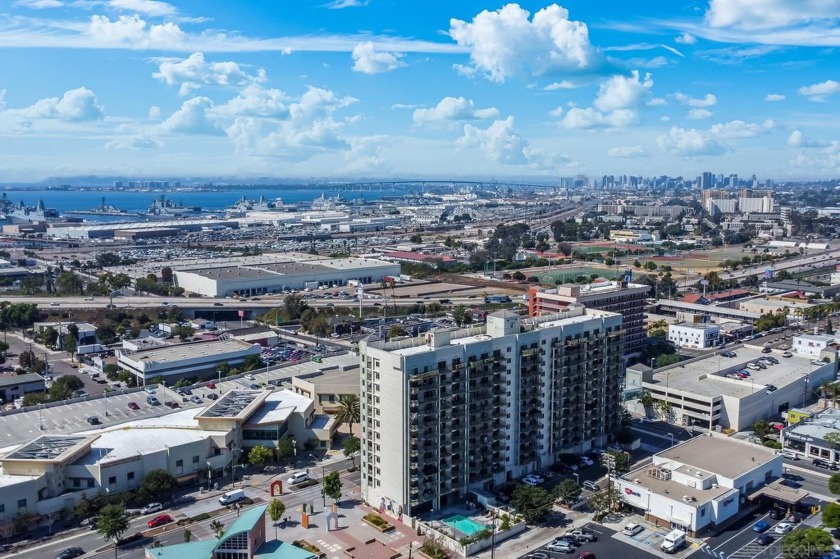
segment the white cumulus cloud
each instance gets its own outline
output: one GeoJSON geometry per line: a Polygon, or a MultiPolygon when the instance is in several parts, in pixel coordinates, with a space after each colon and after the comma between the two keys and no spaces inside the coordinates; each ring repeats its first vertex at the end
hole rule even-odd
{"type": "Polygon", "coordinates": [[[416,109],[413,114],[414,121],[419,124],[437,123],[439,122],[473,120],[491,118],[495,118],[499,116],[499,110],[493,107],[484,109],[476,109],[473,101],[460,97],[445,97],[434,107],[416,109]]]}
{"type": "Polygon", "coordinates": [[[44,9],[62,7],[64,4],[62,0],[16,0],[13,5],[39,10],[44,9]]]}
{"type": "Polygon", "coordinates": [[[562,80],[558,82],[553,82],[542,88],[546,91],[551,91],[571,89],[575,89],[580,87],[583,85],[569,80],[562,80]]]}
{"type": "Polygon", "coordinates": [[[717,99],[714,94],[708,93],[702,98],[694,98],[688,95],[679,92],[674,95],[674,99],[678,101],[681,105],[697,108],[704,108],[713,106],[717,103],[717,99]]]}
{"type": "Polygon", "coordinates": [[[61,98],[55,97],[42,99],[27,108],[9,111],[15,115],[31,119],[54,119],[68,121],[87,121],[100,120],[104,118],[104,109],[98,102],[95,93],[84,87],[66,91],[61,98]]]}
{"type": "Polygon", "coordinates": [[[634,158],[645,157],[648,155],[642,146],[638,145],[633,146],[620,146],[612,148],[608,150],[608,156],[616,158],[634,158]]]}
{"type": "Polygon", "coordinates": [[[204,85],[218,85],[222,86],[241,85],[250,82],[259,82],[265,80],[264,72],[260,71],[257,75],[249,75],[235,62],[207,62],[202,52],[195,52],[186,59],[164,60],[160,62],[158,72],[154,73],[153,77],[169,85],[180,85],[179,91],[180,95],[186,95],[204,85]]]}
{"type": "Polygon", "coordinates": [[[695,108],[689,110],[687,114],[687,118],[693,120],[700,120],[709,118],[714,115],[712,112],[706,109],[699,108],[695,108]]]}
{"type": "Polygon", "coordinates": [[[568,110],[561,124],[566,128],[572,129],[579,128],[583,129],[604,127],[611,128],[621,128],[639,123],[639,116],[636,110],[628,109],[619,109],[604,113],[592,108],[585,108],[575,107],[568,110]]]}
{"type": "Polygon", "coordinates": [[[707,24],[715,28],[732,28],[748,31],[777,29],[802,24],[811,24],[815,22],[830,22],[840,18],[840,3],[835,0],[797,0],[793,2],[786,0],[711,0],[705,16],[707,24]]]}
{"type": "Polygon", "coordinates": [[[730,122],[712,125],[709,131],[711,135],[717,138],[726,140],[752,138],[768,133],[775,127],[775,122],[768,119],[761,123],[750,123],[739,120],[730,121],[730,122]]]}
{"type": "Polygon", "coordinates": [[[687,157],[702,156],[712,156],[722,154],[728,150],[722,143],[707,133],[694,129],[685,129],[673,125],[668,133],[658,136],[657,143],[661,149],[670,155],[687,157]]]}
{"type": "Polygon", "coordinates": [[[114,20],[102,15],[92,15],[85,33],[100,44],[138,49],[153,48],[157,49],[180,48],[186,41],[187,36],[173,21],[160,24],[149,24],[138,16],[139,15],[123,15],[114,20]]]}
{"type": "Polygon", "coordinates": [[[789,136],[786,142],[789,146],[797,148],[817,148],[826,147],[827,144],[817,141],[805,138],[803,134],[800,130],[793,130],[789,136]]]}
{"type": "Polygon", "coordinates": [[[778,102],[786,100],[786,96],[782,94],[768,94],[764,97],[764,101],[769,102],[778,102]]]}
{"type": "Polygon", "coordinates": [[[367,41],[368,42],[358,44],[353,48],[352,57],[354,64],[352,69],[357,72],[368,74],[374,74],[387,72],[407,65],[401,60],[403,53],[390,52],[379,50],[373,42],[367,41]]]}
{"type": "Polygon", "coordinates": [[[174,6],[166,2],[155,0],[110,0],[109,5],[118,9],[142,13],[152,16],[158,16],[158,17],[174,15],[177,11],[174,6]]]}
{"type": "Polygon", "coordinates": [[[826,100],[830,96],[840,91],[840,82],[833,80],[828,80],[823,82],[801,87],[797,90],[799,94],[806,97],[811,100],[821,102],[826,100]]]}
{"type": "Polygon", "coordinates": [[[683,33],[683,34],[675,38],[675,41],[680,44],[689,45],[695,44],[697,40],[694,36],[687,33],[683,33]]]}
{"type": "Polygon", "coordinates": [[[356,7],[360,7],[367,6],[369,2],[368,0],[334,0],[325,6],[330,9],[342,9],[356,7]]]}
{"type": "Polygon", "coordinates": [[[143,135],[137,136],[119,136],[105,143],[104,147],[107,149],[120,150],[131,150],[135,151],[152,149],[156,149],[162,147],[162,142],[158,139],[143,135]]]}
{"type": "Polygon", "coordinates": [[[512,76],[521,75],[543,76],[563,72],[591,72],[603,63],[603,58],[590,42],[587,26],[582,22],[570,20],[568,10],[554,4],[540,10],[530,18],[531,13],[512,2],[495,11],[482,11],[469,22],[451,18],[449,34],[459,45],[469,48],[470,62],[469,66],[458,66],[459,70],[467,74],[480,73],[490,80],[499,83],[512,76]]]}
{"type": "Polygon", "coordinates": [[[634,70],[630,76],[615,75],[601,84],[593,105],[599,110],[605,112],[614,110],[636,108],[649,93],[653,85],[651,74],[646,74],[642,79],[638,70],[634,70]]]}
{"type": "Polygon", "coordinates": [[[290,115],[288,103],[292,100],[282,91],[275,88],[265,88],[258,84],[252,84],[242,89],[237,96],[222,104],[215,107],[212,112],[217,115],[231,117],[249,116],[277,118],[286,118],[290,115]]]}
{"type": "Polygon", "coordinates": [[[180,108],[164,121],[160,126],[163,131],[180,134],[196,134],[219,135],[224,133],[216,119],[210,118],[208,111],[214,107],[213,101],[206,97],[196,97],[185,101],[180,108]]]}

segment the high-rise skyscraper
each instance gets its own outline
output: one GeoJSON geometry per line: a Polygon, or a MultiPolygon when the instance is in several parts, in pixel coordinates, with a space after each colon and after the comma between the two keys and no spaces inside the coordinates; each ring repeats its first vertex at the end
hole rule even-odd
{"type": "Polygon", "coordinates": [[[566,312],[527,320],[508,310],[489,314],[486,325],[456,330],[435,330],[418,338],[389,341],[362,341],[359,346],[361,361],[361,482],[363,499],[375,506],[387,506],[414,516],[462,500],[469,489],[489,490],[519,476],[552,465],[562,452],[580,452],[604,445],[609,434],[619,428],[621,419],[621,392],[624,374],[622,317],[618,314],[571,305],[566,312]]]}

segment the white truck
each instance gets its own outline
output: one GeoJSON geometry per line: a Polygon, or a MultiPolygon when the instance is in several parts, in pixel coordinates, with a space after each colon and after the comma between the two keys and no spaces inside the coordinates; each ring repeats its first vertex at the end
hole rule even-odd
{"type": "Polygon", "coordinates": [[[670,553],[674,553],[680,549],[685,544],[686,538],[686,532],[678,529],[675,529],[666,535],[661,545],[662,552],[670,553]]]}

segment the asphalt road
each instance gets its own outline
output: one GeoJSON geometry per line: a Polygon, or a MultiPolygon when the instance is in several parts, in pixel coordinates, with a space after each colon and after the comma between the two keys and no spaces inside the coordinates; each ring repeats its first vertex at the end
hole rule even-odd
{"type": "MultiPolygon", "coordinates": [[[[275,474],[253,474],[247,479],[221,486],[219,490],[202,493],[199,486],[195,486],[162,511],[147,515],[133,516],[127,535],[141,531],[149,537],[119,548],[117,555],[119,559],[140,559],[144,557],[143,549],[156,539],[166,546],[184,542],[183,532],[185,527],[180,527],[173,523],[161,529],[150,530],[147,525],[148,521],[159,514],[169,514],[176,522],[180,519],[194,517],[202,513],[214,512],[224,508],[216,500],[221,494],[234,488],[244,488],[247,497],[255,500],[259,499],[264,503],[269,501],[268,486],[275,475],[285,479],[291,470],[275,474]]],[[[14,556],[23,558],[44,559],[55,557],[62,550],[68,547],[81,547],[87,552],[84,558],[114,558],[114,547],[108,546],[97,532],[82,528],[59,539],[18,552],[14,556]]],[[[286,506],[287,516],[300,518],[295,511],[302,503],[313,504],[316,516],[323,510],[321,485],[317,484],[297,491],[287,491],[280,498],[286,506]]],[[[228,527],[237,516],[235,508],[230,511],[206,520],[187,525],[195,539],[205,540],[215,536],[208,525],[214,520],[218,520],[228,527]]],[[[345,490],[350,486],[359,484],[360,472],[346,472],[350,464],[349,458],[325,464],[324,470],[328,473],[335,471],[341,472],[342,484],[345,490]]],[[[313,461],[306,464],[311,471],[320,480],[321,472],[313,461]]],[[[270,530],[266,536],[273,539],[274,535],[270,530]]]]}
{"type": "MultiPolygon", "coordinates": [[[[642,559],[658,557],[659,556],[646,551],[638,545],[632,545],[626,541],[626,537],[604,526],[597,524],[590,524],[585,526],[586,530],[594,534],[598,539],[594,542],[584,543],[576,547],[573,554],[568,554],[550,551],[545,547],[550,541],[545,542],[541,547],[521,556],[520,559],[538,557],[542,554],[551,559],[565,559],[571,557],[575,557],[584,552],[591,552],[599,559],[618,559],[623,558],[642,559]]],[[[556,536],[563,535],[559,531],[556,536]]]]}

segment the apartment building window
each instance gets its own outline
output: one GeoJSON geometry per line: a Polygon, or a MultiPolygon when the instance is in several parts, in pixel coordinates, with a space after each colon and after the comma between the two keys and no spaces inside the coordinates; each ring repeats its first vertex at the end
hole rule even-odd
{"type": "Polygon", "coordinates": [[[132,471],[127,473],[127,481],[131,482],[132,481],[135,479],[135,472],[132,471]]]}
{"type": "Polygon", "coordinates": [[[5,506],[4,504],[0,504],[0,521],[5,521],[5,506]]]}
{"type": "Polygon", "coordinates": [[[19,511],[21,509],[26,509],[27,505],[27,499],[19,499],[17,502],[18,507],[19,511]]]}
{"type": "Polygon", "coordinates": [[[114,485],[116,485],[117,480],[116,476],[110,476],[108,480],[108,484],[109,486],[114,485]]]}
{"type": "Polygon", "coordinates": [[[92,488],[95,487],[95,480],[93,479],[88,479],[87,482],[87,486],[88,488],[92,488]]]}
{"type": "Polygon", "coordinates": [[[194,465],[199,463],[199,457],[200,456],[196,455],[192,457],[192,462],[194,465]]]}

